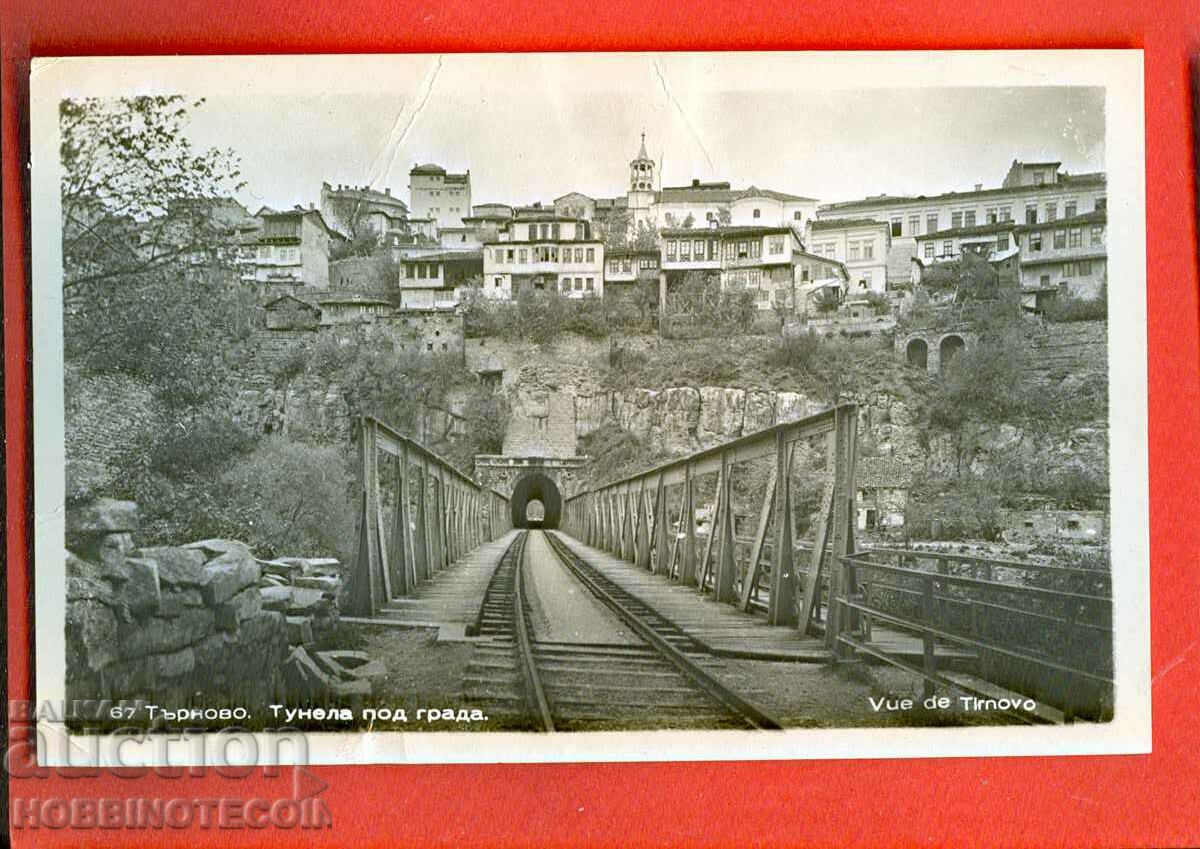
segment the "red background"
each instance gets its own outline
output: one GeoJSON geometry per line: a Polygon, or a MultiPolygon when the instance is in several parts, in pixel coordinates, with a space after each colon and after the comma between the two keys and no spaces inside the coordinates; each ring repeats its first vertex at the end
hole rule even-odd
{"type": "MultiPolygon", "coordinates": [[[[913,0],[900,9],[830,0],[782,4],[752,0],[688,5],[629,0],[394,4],[356,0],[321,4],[276,0],[1,0],[4,254],[10,699],[27,696],[30,682],[26,502],[29,484],[28,293],[24,166],[14,150],[23,130],[29,55],[102,54],[744,49],[1144,48],[1146,69],[1152,630],[1154,753],[1150,756],[607,765],[317,767],[336,825],[325,832],[14,832],[18,845],[158,845],[165,840],[307,840],[319,845],[791,845],[1194,845],[1200,842],[1200,762],[1196,692],[1200,677],[1197,552],[1200,533],[1192,507],[1197,481],[1198,359],[1196,212],[1189,61],[1200,49],[1200,10],[1193,0],[1149,2],[1021,2],[913,0]]],[[[187,794],[196,796],[249,795],[256,784],[210,776],[201,780],[31,779],[12,781],[12,797],[187,794]]]]}

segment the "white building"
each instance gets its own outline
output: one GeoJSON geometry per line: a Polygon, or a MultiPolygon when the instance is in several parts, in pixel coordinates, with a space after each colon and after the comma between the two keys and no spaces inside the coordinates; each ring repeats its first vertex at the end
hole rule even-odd
{"type": "Polygon", "coordinates": [[[410,214],[412,218],[421,219],[425,218],[432,219],[437,229],[463,227],[463,218],[471,215],[472,209],[470,171],[460,174],[449,173],[437,164],[422,164],[414,167],[410,172],[410,214]]]}
{"type": "Polygon", "coordinates": [[[809,250],[815,255],[838,261],[844,265],[849,276],[848,297],[864,295],[870,292],[881,293],[888,289],[888,253],[892,243],[887,224],[867,218],[851,219],[827,219],[814,221],[810,228],[809,250]]]}
{"type": "Polygon", "coordinates": [[[605,258],[603,242],[592,237],[589,222],[559,216],[548,211],[516,219],[502,226],[496,237],[483,242],[483,295],[494,298],[511,299],[528,290],[552,290],[573,298],[603,295],[605,258]]]}

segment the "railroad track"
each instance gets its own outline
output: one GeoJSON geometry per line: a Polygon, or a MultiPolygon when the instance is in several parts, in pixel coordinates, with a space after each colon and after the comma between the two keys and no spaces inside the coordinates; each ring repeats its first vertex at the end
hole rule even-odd
{"type": "Polygon", "coordinates": [[[642,642],[634,644],[555,642],[534,639],[522,568],[527,533],[520,534],[501,559],[487,591],[473,634],[488,639],[479,642],[463,688],[466,701],[482,706],[500,726],[548,731],[650,728],[779,728],[778,722],[718,680],[712,672],[721,664],[678,628],[576,556],[554,533],[545,534],[551,550],[587,589],[618,616],[642,642]]]}

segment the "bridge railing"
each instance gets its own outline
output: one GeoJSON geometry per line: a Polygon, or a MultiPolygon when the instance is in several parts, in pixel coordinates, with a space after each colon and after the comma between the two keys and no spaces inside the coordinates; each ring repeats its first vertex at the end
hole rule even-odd
{"type": "Polygon", "coordinates": [[[416,441],[401,434],[373,417],[358,417],[355,429],[361,464],[357,553],[348,586],[348,614],[373,617],[390,600],[408,595],[418,586],[467,552],[505,533],[511,526],[508,497],[482,485],[416,441]]]}
{"type": "MultiPolygon", "coordinates": [[[[798,626],[802,630],[816,629],[823,589],[841,573],[831,569],[831,558],[853,552],[857,407],[848,403],[797,421],[782,423],[575,495],[565,502],[563,527],[579,539],[654,572],[713,593],[714,599],[748,609],[765,593],[768,621],[773,624],[798,626]],[[807,553],[799,545],[794,516],[813,506],[815,518],[807,553]],[[703,495],[711,496],[707,534],[698,525],[698,508],[703,495]],[[753,521],[752,536],[740,532],[747,518],[753,521]]],[[[837,622],[825,627],[827,646],[836,645],[837,622]]]]}
{"type": "Polygon", "coordinates": [[[1106,571],[914,550],[877,548],[838,558],[839,588],[831,603],[846,626],[837,638],[842,649],[867,654],[912,671],[925,679],[927,695],[937,686],[955,686],[938,667],[937,647],[947,644],[976,654],[975,671],[984,679],[1061,708],[1065,716],[1103,719],[1111,716],[1113,679],[1113,639],[1111,575],[1106,571]],[[922,663],[911,665],[881,645],[872,645],[872,628],[876,622],[921,638],[922,663]]]}

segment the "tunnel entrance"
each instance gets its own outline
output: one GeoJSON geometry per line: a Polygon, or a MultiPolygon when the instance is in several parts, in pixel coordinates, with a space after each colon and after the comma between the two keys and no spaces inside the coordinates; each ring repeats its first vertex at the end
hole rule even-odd
{"type": "Polygon", "coordinates": [[[545,528],[554,529],[558,527],[561,515],[561,496],[555,482],[543,473],[534,472],[522,477],[515,485],[511,498],[512,523],[515,528],[545,528]]]}

